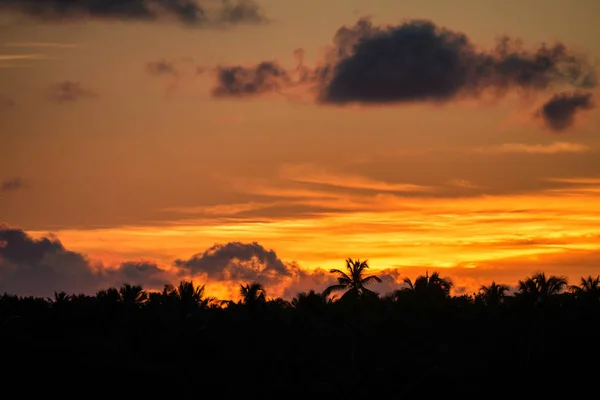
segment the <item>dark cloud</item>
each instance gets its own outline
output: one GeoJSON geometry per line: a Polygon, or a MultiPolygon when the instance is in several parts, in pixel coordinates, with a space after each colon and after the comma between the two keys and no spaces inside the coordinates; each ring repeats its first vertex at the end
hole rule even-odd
{"type": "Polygon", "coordinates": [[[206,274],[209,279],[231,281],[257,281],[263,283],[268,283],[296,276],[299,272],[299,267],[295,264],[282,261],[273,250],[267,250],[256,242],[251,243],[231,242],[226,244],[216,244],[204,252],[197,254],[186,260],[179,259],[174,262],[176,266],[188,269],[195,274],[206,274]]]}
{"type": "Polygon", "coordinates": [[[574,123],[576,114],[581,111],[593,109],[595,105],[592,100],[592,93],[574,92],[564,92],[553,95],[535,114],[543,119],[547,127],[555,131],[562,131],[568,128],[574,123]]]}
{"type": "Polygon", "coordinates": [[[50,92],[50,100],[60,103],[76,101],[80,99],[97,97],[97,93],[94,91],[86,88],[82,86],[81,82],[67,81],[63,81],[65,82],[58,83],[52,86],[50,92]]]}
{"type": "Polygon", "coordinates": [[[236,23],[249,22],[258,23],[266,21],[263,10],[253,0],[240,0],[236,1],[230,0],[222,0],[222,7],[220,10],[219,20],[226,21],[232,23],[236,23]]]}
{"type": "Polygon", "coordinates": [[[71,293],[92,293],[108,286],[119,286],[123,283],[140,284],[146,287],[159,288],[170,279],[167,272],[160,269],[154,264],[146,262],[130,262],[124,263],[115,268],[106,268],[101,265],[93,265],[87,257],[82,254],[65,249],[58,239],[51,237],[35,239],[28,235],[22,230],[0,225],[0,293],[6,292],[21,295],[49,296],[55,291],[65,291],[71,293]]]}
{"type": "Polygon", "coordinates": [[[478,50],[465,34],[440,27],[429,21],[411,21],[395,26],[374,26],[368,19],[362,18],[353,27],[341,27],[334,36],[334,43],[323,64],[311,69],[302,63],[303,52],[294,52],[299,61],[298,67],[289,71],[274,62],[265,62],[253,67],[218,67],[217,72],[218,85],[212,93],[216,96],[245,96],[277,91],[296,84],[311,83],[320,102],[337,104],[356,103],[392,103],[426,101],[442,102],[465,96],[477,96],[489,89],[500,95],[509,90],[533,91],[546,89],[555,85],[568,85],[587,88],[596,86],[595,72],[588,62],[559,43],[550,46],[544,44],[531,51],[523,48],[519,41],[505,37],[499,40],[495,48],[488,51],[478,50]]]}
{"type": "Polygon", "coordinates": [[[109,269],[101,271],[101,275],[104,281],[113,286],[119,286],[125,282],[134,285],[141,285],[146,288],[161,288],[165,283],[169,283],[172,279],[173,275],[166,271],[158,267],[156,263],[149,261],[129,261],[120,264],[116,269],[109,269]]]}
{"type": "Polygon", "coordinates": [[[160,61],[148,62],[146,65],[146,69],[150,74],[158,76],[170,75],[171,76],[178,76],[178,71],[174,64],[168,61],[164,60],[158,60],[160,61]]]}
{"type": "Polygon", "coordinates": [[[87,291],[93,290],[95,279],[87,259],[81,254],[66,250],[58,240],[51,238],[33,239],[21,230],[0,227],[0,293],[7,292],[22,295],[29,295],[48,296],[54,291],[68,290],[87,291]]]}
{"type": "Polygon", "coordinates": [[[25,181],[21,178],[17,177],[6,180],[2,181],[0,185],[0,192],[15,191],[23,189],[27,186],[26,185],[25,181]]]}
{"type": "Polygon", "coordinates": [[[56,22],[72,19],[84,19],[89,18],[142,21],[174,20],[187,26],[203,26],[213,24],[221,24],[254,23],[266,21],[262,8],[252,0],[86,0],[68,1],[62,0],[0,0],[0,10],[6,12],[16,12],[39,20],[56,22]]]}
{"type": "Polygon", "coordinates": [[[289,73],[275,62],[262,62],[257,66],[252,68],[248,68],[240,66],[228,67],[218,67],[217,70],[219,84],[213,91],[213,96],[218,97],[235,97],[250,96],[276,91],[290,85],[291,81],[291,77],[289,73]]]}

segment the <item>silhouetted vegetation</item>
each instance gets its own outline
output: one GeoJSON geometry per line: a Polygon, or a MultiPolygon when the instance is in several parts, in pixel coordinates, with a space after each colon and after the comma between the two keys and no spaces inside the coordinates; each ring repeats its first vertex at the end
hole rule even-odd
{"type": "Polygon", "coordinates": [[[345,271],[331,270],[339,282],[322,292],[299,293],[292,301],[268,297],[266,288],[256,282],[239,286],[240,301],[220,300],[206,296],[204,287],[183,281],[176,287],[167,284],[161,292],[146,292],[141,286],[125,285],[100,291],[94,296],[59,293],[48,299],[5,294],[0,297],[0,341],[2,345],[3,389],[7,393],[17,389],[22,396],[36,392],[47,396],[76,394],[82,397],[106,395],[157,395],[164,392],[174,396],[217,399],[242,398],[387,398],[391,399],[544,397],[555,398],[563,391],[577,397],[585,379],[597,372],[600,311],[600,276],[583,278],[577,285],[569,286],[566,278],[539,273],[520,281],[514,294],[508,286],[494,282],[471,295],[451,296],[452,281],[436,272],[405,280],[405,288],[381,296],[366,287],[380,279],[374,275],[367,276],[368,262],[348,259],[345,271]],[[339,298],[333,292],[343,292],[339,298]]]}

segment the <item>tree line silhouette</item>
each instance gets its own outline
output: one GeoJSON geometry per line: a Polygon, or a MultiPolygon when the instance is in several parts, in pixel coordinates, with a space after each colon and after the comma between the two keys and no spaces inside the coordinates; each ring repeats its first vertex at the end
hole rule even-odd
{"type": "MultiPolygon", "coordinates": [[[[518,394],[552,397],[598,372],[600,327],[600,276],[583,278],[575,285],[569,286],[566,277],[537,273],[520,281],[513,295],[508,286],[494,282],[469,295],[451,295],[453,281],[435,272],[404,280],[405,287],[381,296],[367,287],[380,280],[376,275],[367,275],[368,261],[348,259],[345,270],[332,269],[338,282],[319,293],[312,291],[297,294],[291,301],[268,297],[266,289],[258,282],[239,285],[240,300],[220,300],[206,295],[204,287],[184,280],[176,286],[166,284],[162,291],[145,291],[141,286],[127,284],[102,290],[94,296],[56,292],[52,298],[26,297],[6,293],[0,297],[0,335],[6,388],[18,381],[9,378],[26,376],[33,381],[53,377],[54,386],[43,386],[44,393],[64,394],[76,386],[55,383],[60,376],[96,385],[94,391],[132,390],[135,394],[157,394],[156,389],[179,382],[178,392],[193,395],[199,389],[210,398],[381,398],[478,397],[497,398],[518,394]]],[[[34,385],[26,389],[32,391],[40,389],[34,385]]]]}

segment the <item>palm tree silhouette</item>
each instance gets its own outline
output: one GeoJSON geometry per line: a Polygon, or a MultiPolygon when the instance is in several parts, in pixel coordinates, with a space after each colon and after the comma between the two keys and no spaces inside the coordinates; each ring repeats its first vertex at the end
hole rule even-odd
{"type": "Polygon", "coordinates": [[[304,292],[298,293],[297,296],[292,299],[291,304],[292,307],[297,310],[303,310],[309,313],[321,313],[324,309],[328,302],[327,296],[317,293],[313,290],[310,290],[308,293],[304,292]]]}
{"type": "Polygon", "coordinates": [[[574,293],[577,298],[583,299],[596,300],[600,300],[600,275],[594,278],[590,275],[586,278],[581,277],[579,286],[573,285],[568,288],[574,293]]]}
{"type": "Polygon", "coordinates": [[[119,293],[121,301],[126,307],[131,308],[137,308],[141,306],[147,299],[147,294],[140,285],[131,285],[125,282],[119,290],[119,293]]]}
{"type": "Polygon", "coordinates": [[[63,306],[71,300],[71,296],[67,294],[67,293],[63,291],[59,292],[54,291],[54,296],[55,297],[46,299],[51,303],[53,307],[58,308],[63,306]]]}
{"type": "Polygon", "coordinates": [[[395,293],[399,296],[399,292],[406,291],[411,292],[420,297],[434,298],[438,298],[442,299],[450,296],[450,291],[454,284],[450,278],[444,278],[440,276],[439,272],[433,272],[430,276],[427,271],[426,274],[418,276],[414,282],[414,283],[408,277],[403,280],[409,287],[401,289],[395,293]]]}
{"type": "Polygon", "coordinates": [[[359,298],[366,295],[376,295],[376,293],[366,288],[366,286],[375,282],[380,283],[382,282],[380,278],[374,275],[364,277],[363,274],[369,268],[368,261],[353,260],[350,258],[346,258],[346,267],[347,273],[338,269],[331,269],[330,273],[338,275],[337,277],[338,283],[327,287],[323,292],[323,296],[329,296],[334,291],[346,291],[342,296],[340,300],[348,297],[359,298]]]}
{"type": "Polygon", "coordinates": [[[96,296],[99,302],[106,305],[110,304],[113,305],[119,303],[121,300],[121,296],[119,292],[116,288],[112,287],[110,288],[101,290],[97,292],[96,296]]]}
{"type": "Polygon", "coordinates": [[[183,316],[186,316],[197,309],[209,307],[207,306],[216,299],[213,297],[204,297],[205,289],[205,285],[199,286],[194,285],[193,281],[180,281],[179,285],[174,289],[170,286],[165,285],[163,292],[165,298],[169,298],[170,296],[174,296],[175,300],[178,304],[183,316]]]}
{"type": "Polygon", "coordinates": [[[241,300],[243,304],[252,305],[266,302],[266,291],[260,283],[255,283],[243,285],[240,285],[240,294],[242,298],[241,300]]]}
{"type": "Polygon", "coordinates": [[[509,290],[508,286],[502,284],[498,284],[494,281],[488,286],[482,285],[479,290],[480,295],[486,305],[492,307],[497,307],[503,302],[506,295],[505,293],[509,290]]]}
{"type": "Polygon", "coordinates": [[[547,299],[560,293],[567,287],[568,282],[566,277],[553,275],[546,277],[545,273],[541,272],[526,278],[518,283],[519,292],[524,296],[531,299],[535,303],[547,300],[547,299]]]}

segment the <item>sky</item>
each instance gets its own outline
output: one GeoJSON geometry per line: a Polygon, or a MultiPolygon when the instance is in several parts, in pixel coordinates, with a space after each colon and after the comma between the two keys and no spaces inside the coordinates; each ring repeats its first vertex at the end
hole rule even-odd
{"type": "Polygon", "coordinates": [[[207,286],[207,292],[222,298],[235,298],[240,283],[259,281],[271,296],[289,297],[309,289],[321,290],[333,281],[328,269],[345,267],[345,258],[367,259],[372,271],[385,279],[375,290],[383,294],[401,287],[403,278],[437,270],[455,282],[454,294],[472,293],[493,280],[514,287],[519,280],[538,271],[567,276],[573,284],[582,276],[600,274],[600,117],[596,107],[600,45],[600,3],[593,0],[415,1],[383,0],[94,0],[77,2],[0,0],[0,292],[48,296],[56,290],[88,293],[127,281],[154,290],[186,278],[207,286]]]}

